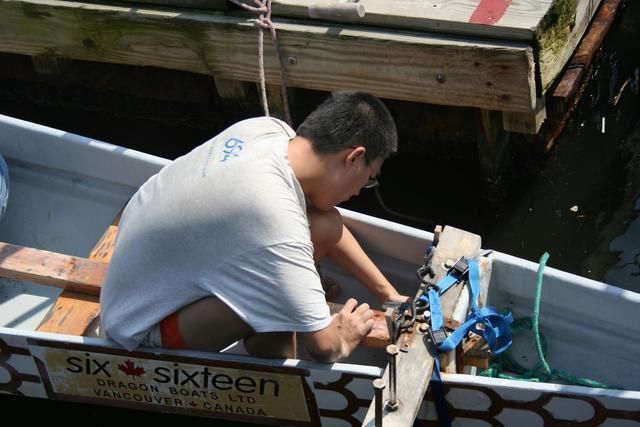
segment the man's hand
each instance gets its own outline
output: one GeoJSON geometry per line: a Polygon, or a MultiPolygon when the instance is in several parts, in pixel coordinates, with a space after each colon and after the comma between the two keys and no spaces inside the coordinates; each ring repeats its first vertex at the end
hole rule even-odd
{"type": "Polygon", "coordinates": [[[366,303],[359,305],[355,299],[350,298],[339,312],[334,314],[332,324],[334,324],[342,341],[341,345],[342,349],[341,359],[347,357],[357,346],[360,342],[372,329],[374,325],[373,312],[366,303]]]}
{"type": "Polygon", "coordinates": [[[339,312],[333,315],[331,324],[320,331],[301,333],[307,353],[314,359],[326,362],[335,362],[348,357],[361,341],[372,329],[374,325],[374,314],[367,303],[358,306],[356,299],[350,298],[339,312]]]}

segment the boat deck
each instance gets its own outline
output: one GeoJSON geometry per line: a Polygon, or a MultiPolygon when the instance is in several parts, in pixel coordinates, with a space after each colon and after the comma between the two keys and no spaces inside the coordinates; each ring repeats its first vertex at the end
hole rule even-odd
{"type": "MultiPolygon", "coordinates": [[[[321,3],[308,0],[273,0],[273,20],[280,42],[289,86],[328,91],[344,89],[365,90],[383,98],[452,106],[463,106],[503,112],[505,129],[536,134],[544,116],[544,96],[570,58],[600,4],[600,0],[504,0],[400,1],[362,0],[356,3],[343,2],[321,3]]],[[[33,56],[36,68],[46,72],[60,72],[59,59],[71,59],[166,68],[213,75],[221,97],[246,93],[241,86],[259,81],[256,15],[224,1],[178,0],[145,0],[143,5],[127,1],[94,1],[90,3],[59,0],[1,0],[0,5],[0,52],[33,56]]],[[[265,79],[271,90],[277,91],[280,84],[280,68],[269,36],[265,40],[265,79]]]]}

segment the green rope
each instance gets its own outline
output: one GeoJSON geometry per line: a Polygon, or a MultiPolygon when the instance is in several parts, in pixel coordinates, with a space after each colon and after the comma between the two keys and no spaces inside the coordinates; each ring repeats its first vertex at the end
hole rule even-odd
{"type": "Polygon", "coordinates": [[[537,275],[537,284],[534,302],[533,313],[533,332],[538,359],[542,366],[543,372],[547,375],[549,375],[551,371],[543,353],[540,339],[539,320],[539,310],[541,298],[543,276],[543,272],[549,257],[548,253],[545,251],[540,260],[537,275]]]}
{"type": "Polygon", "coordinates": [[[549,258],[549,254],[545,251],[540,260],[537,275],[537,283],[532,318],[523,318],[515,320],[510,326],[511,334],[515,336],[527,330],[532,330],[538,359],[538,363],[532,369],[528,369],[519,364],[511,355],[509,350],[496,357],[489,367],[478,374],[482,376],[536,382],[549,382],[609,389],[614,388],[607,385],[591,379],[575,376],[564,371],[550,368],[546,360],[547,346],[546,338],[539,328],[539,313],[544,269],[549,258]],[[514,373],[509,374],[504,372],[514,373]]]}

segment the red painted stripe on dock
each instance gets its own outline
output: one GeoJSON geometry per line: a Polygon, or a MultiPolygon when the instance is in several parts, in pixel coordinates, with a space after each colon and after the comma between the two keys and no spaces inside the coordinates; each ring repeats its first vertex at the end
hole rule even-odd
{"type": "Polygon", "coordinates": [[[511,3],[511,0],[481,0],[479,4],[471,16],[469,20],[470,23],[474,23],[490,25],[496,24],[502,17],[511,3]]]}

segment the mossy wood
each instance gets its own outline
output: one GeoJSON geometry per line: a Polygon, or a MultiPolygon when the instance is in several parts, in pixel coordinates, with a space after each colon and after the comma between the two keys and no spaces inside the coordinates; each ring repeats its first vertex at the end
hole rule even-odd
{"type": "Polygon", "coordinates": [[[539,94],[545,93],[553,83],[565,66],[588,27],[591,20],[602,0],[555,0],[541,21],[536,28],[535,47],[537,54],[539,85],[539,94]]]}
{"type": "MultiPolygon", "coordinates": [[[[285,58],[294,58],[295,65],[286,65],[290,86],[329,91],[343,89],[365,90],[384,98],[448,105],[479,107],[496,110],[529,112],[534,108],[535,93],[533,49],[528,44],[521,42],[486,41],[423,33],[326,24],[321,22],[274,19],[285,58]]],[[[38,55],[146,66],[153,66],[209,74],[226,80],[258,81],[256,31],[253,22],[247,14],[226,15],[221,12],[154,9],[50,0],[2,0],[0,4],[0,51],[34,56],[38,55]]],[[[267,83],[279,84],[279,71],[272,44],[265,42],[265,70],[267,83]]]]}

